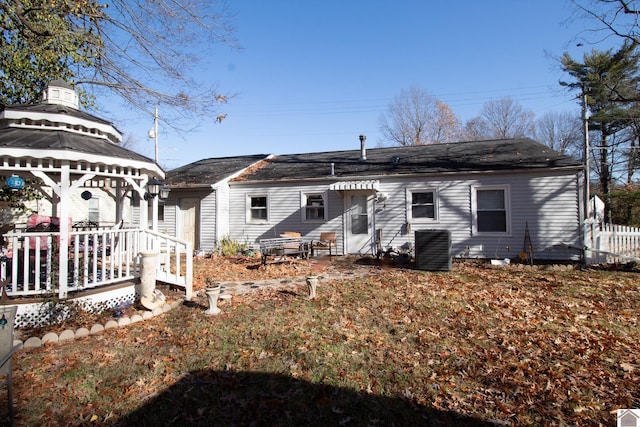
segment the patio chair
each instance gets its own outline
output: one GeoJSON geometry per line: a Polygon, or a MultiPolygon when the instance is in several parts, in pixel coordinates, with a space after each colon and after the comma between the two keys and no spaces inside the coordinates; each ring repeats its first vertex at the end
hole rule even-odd
{"type": "Polygon", "coordinates": [[[312,256],[315,256],[315,252],[319,250],[328,250],[330,259],[333,254],[332,249],[336,249],[337,254],[336,233],[334,232],[322,232],[318,241],[313,241],[311,248],[312,252],[312,256]]]}
{"type": "Polygon", "coordinates": [[[12,362],[13,354],[19,349],[18,345],[14,346],[14,327],[17,310],[17,306],[0,306],[0,377],[4,377],[3,385],[6,385],[7,391],[8,412],[11,427],[15,425],[15,421],[13,407],[12,382],[12,362]]]}

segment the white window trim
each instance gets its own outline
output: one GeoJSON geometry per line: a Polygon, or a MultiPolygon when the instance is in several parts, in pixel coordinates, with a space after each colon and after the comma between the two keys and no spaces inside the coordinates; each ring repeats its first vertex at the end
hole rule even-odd
{"type": "Polygon", "coordinates": [[[510,187],[509,185],[480,185],[471,187],[471,198],[472,220],[472,234],[476,234],[486,236],[496,235],[497,236],[511,236],[511,216],[510,187]],[[503,190],[505,197],[505,207],[506,213],[505,217],[506,225],[506,232],[478,232],[477,199],[477,190],[503,190]]]}
{"type": "Polygon", "coordinates": [[[437,188],[429,187],[425,187],[423,188],[407,188],[406,191],[406,209],[405,207],[408,222],[417,224],[432,223],[440,223],[439,214],[439,193],[437,188]],[[426,193],[430,192],[434,193],[434,218],[413,218],[412,207],[412,197],[413,193],[426,193]]]}
{"type": "Polygon", "coordinates": [[[323,223],[327,221],[328,215],[328,193],[325,191],[318,191],[316,192],[312,191],[307,192],[301,192],[300,195],[301,218],[302,222],[313,223],[323,223]],[[307,219],[306,215],[306,211],[307,199],[308,196],[321,196],[323,199],[324,215],[322,219],[307,219]]]}
{"type": "Polygon", "coordinates": [[[246,224],[269,224],[270,220],[270,198],[268,194],[252,193],[250,194],[246,194],[245,202],[246,220],[246,224]],[[267,216],[266,220],[259,220],[253,219],[251,213],[252,213],[251,208],[251,198],[264,197],[266,198],[266,216],[267,216]]]}

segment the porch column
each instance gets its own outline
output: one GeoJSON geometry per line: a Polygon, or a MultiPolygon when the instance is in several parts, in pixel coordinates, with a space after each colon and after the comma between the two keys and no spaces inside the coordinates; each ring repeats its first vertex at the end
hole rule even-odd
{"type": "Polygon", "coordinates": [[[59,261],[59,275],[58,280],[59,292],[59,296],[62,300],[67,297],[68,279],[69,241],[69,232],[70,204],[71,198],[70,175],[70,168],[68,162],[61,166],[60,185],[60,191],[59,195],[60,199],[60,210],[59,214],[60,222],[59,261]]]}
{"type": "Polygon", "coordinates": [[[158,203],[159,195],[156,195],[152,200],[152,227],[151,227],[153,231],[157,231],[158,227],[158,203]]]}

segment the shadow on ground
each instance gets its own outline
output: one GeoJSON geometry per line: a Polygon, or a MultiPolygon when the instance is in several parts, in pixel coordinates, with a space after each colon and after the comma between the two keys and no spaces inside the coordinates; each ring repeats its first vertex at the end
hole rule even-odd
{"type": "Polygon", "coordinates": [[[418,406],[407,399],[383,397],[327,385],[314,384],[287,376],[264,373],[223,371],[197,371],[191,373],[174,385],[145,403],[114,424],[121,426],[160,426],[169,425],[184,426],[341,426],[493,426],[493,424],[470,418],[462,417],[454,413],[438,411],[418,406]]]}

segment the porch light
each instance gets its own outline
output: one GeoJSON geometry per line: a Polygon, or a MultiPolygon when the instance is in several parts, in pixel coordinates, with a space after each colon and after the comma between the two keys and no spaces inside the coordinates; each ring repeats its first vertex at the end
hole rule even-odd
{"type": "Polygon", "coordinates": [[[170,187],[167,185],[163,185],[160,187],[159,198],[163,200],[167,199],[169,197],[170,187]]]}
{"type": "Polygon", "coordinates": [[[25,187],[25,183],[24,179],[17,175],[13,174],[13,175],[6,179],[5,184],[8,188],[15,192],[19,191],[20,190],[25,187]]]}
{"type": "Polygon", "coordinates": [[[150,197],[156,197],[160,192],[161,188],[164,184],[156,178],[154,176],[147,184],[147,191],[150,197]]]}

